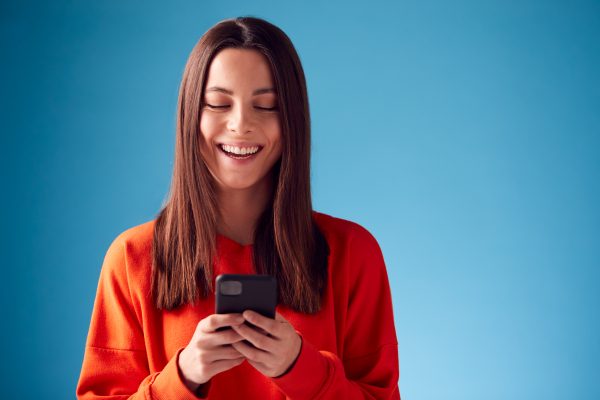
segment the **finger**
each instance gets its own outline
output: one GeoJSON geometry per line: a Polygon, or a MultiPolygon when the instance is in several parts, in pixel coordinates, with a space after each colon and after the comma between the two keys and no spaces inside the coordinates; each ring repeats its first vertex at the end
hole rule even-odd
{"type": "Polygon", "coordinates": [[[246,310],[242,315],[247,321],[260,328],[261,328],[270,334],[278,337],[277,333],[279,323],[272,318],[268,318],[262,315],[251,310],[246,310]]]}
{"type": "Polygon", "coordinates": [[[214,332],[207,334],[202,347],[205,348],[209,348],[227,345],[244,340],[244,337],[237,332],[233,329],[227,329],[222,331],[214,332]]]}
{"type": "Polygon", "coordinates": [[[268,367],[264,364],[256,361],[248,360],[248,363],[254,367],[256,369],[260,371],[267,371],[268,367]]]}
{"type": "Polygon", "coordinates": [[[212,350],[208,351],[206,358],[205,358],[207,362],[212,363],[221,360],[235,360],[243,357],[243,355],[236,350],[233,346],[229,345],[212,350]]]}
{"type": "Polygon", "coordinates": [[[254,347],[243,342],[238,342],[231,345],[248,360],[255,361],[264,364],[270,358],[270,354],[264,350],[258,349],[254,347]]]}
{"type": "Polygon", "coordinates": [[[241,364],[246,358],[240,357],[242,358],[227,360],[221,360],[211,363],[209,368],[213,376],[219,373],[223,372],[241,364]]]}
{"type": "Polygon", "coordinates": [[[206,333],[210,333],[215,331],[219,328],[224,327],[228,327],[232,325],[238,325],[244,322],[244,319],[241,314],[234,313],[230,314],[213,314],[203,319],[198,325],[201,330],[206,333]]]}
{"type": "Polygon", "coordinates": [[[234,326],[233,330],[248,341],[257,348],[267,351],[272,352],[272,351],[276,345],[276,343],[274,339],[265,335],[264,333],[259,332],[255,329],[247,325],[243,324],[238,326],[234,326]]]}

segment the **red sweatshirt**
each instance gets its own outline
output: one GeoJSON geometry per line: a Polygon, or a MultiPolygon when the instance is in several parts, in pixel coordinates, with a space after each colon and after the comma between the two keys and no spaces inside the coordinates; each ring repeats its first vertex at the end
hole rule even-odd
{"type": "MultiPolygon", "coordinates": [[[[208,399],[399,399],[399,363],[390,289],[382,252],[375,238],[364,228],[353,222],[314,212],[314,216],[329,245],[328,281],[320,311],[312,315],[295,312],[281,305],[276,308],[294,327],[303,340],[301,350],[292,369],[280,378],[269,378],[257,371],[247,361],[210,379],[208,399]]],[[[151,254],[154,220],[123,231],[110,245],[102,265],[81,372],[76,391],[78,399],[198,399],[184,384],[178,366],[178,354],[189,342],[199,321],[214,312],[214,295],[171,311],[157,310],[150,297],[151,254]]],[[[255,274],[252,259],[252,245],[242,245],[222,235],[217,236],[217,245],[220,261],[215,267],[214,276],[224,273],[255,274]]]]}

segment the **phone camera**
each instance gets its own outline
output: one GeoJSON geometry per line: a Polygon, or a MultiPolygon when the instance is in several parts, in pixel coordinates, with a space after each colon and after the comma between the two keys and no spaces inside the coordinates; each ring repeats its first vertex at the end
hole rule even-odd
{"type": "Polygon", "coordinates": [[[226,282],[221,282],[220,287],[221,292],[223,295],[234,296],[240,295],[242,292],[242,283],[239,281],[224,281],[226,282]]]}

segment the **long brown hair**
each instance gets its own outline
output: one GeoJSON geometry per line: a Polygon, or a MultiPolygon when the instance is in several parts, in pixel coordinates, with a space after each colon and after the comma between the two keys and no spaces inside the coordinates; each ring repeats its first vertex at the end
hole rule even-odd
{"type": "Polygon", "coordinates": [[[273,197],[259,219],[254,232],[253,257],[257,273],[274,275],[278,280],[279,303],[301,312],[311,313],[318,312],[327,277],[328,245],[313,219],[310,183],[310,118],[305,77],[298,55],[288,36],[279,28],[263,19],[252,17],[239,17],[221,21],[208,30],[194,47],[187,61],[180,86],[177,110],[175,158],[171,185],[168,198],[156,219],[153,241],[152,295],[156,308],[171,310],[182,305],[194,303],[199,296],[204,297],[213,292],[213,264],[218,261],[216,245],[217,223],[220,213],[215,192],[215,183],[202,158],[200,151],[200,111],[203,107],[205,83],[210,64],[218,52],[226,48],[255,49],[265,56],[271,68],[277,95],[282,135],[282,155],[273,168],[274,189],[273,197]]]}

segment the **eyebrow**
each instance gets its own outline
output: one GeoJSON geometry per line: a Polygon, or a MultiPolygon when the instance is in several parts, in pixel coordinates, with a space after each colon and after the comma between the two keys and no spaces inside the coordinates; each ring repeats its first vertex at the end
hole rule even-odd
{"type": "MultiPolygon", "coordinates": [[[[210,92],[219,92],[224,93],[229,95],[233,95],[233,91],[220,87],[214,86],[209,88],[205,91],[210,92]]],[[[262,88],[254,90],[252,94],[254,96],[267,93],[275,93],[275,89],[270,87],[268,88],[262,88]]]]}

